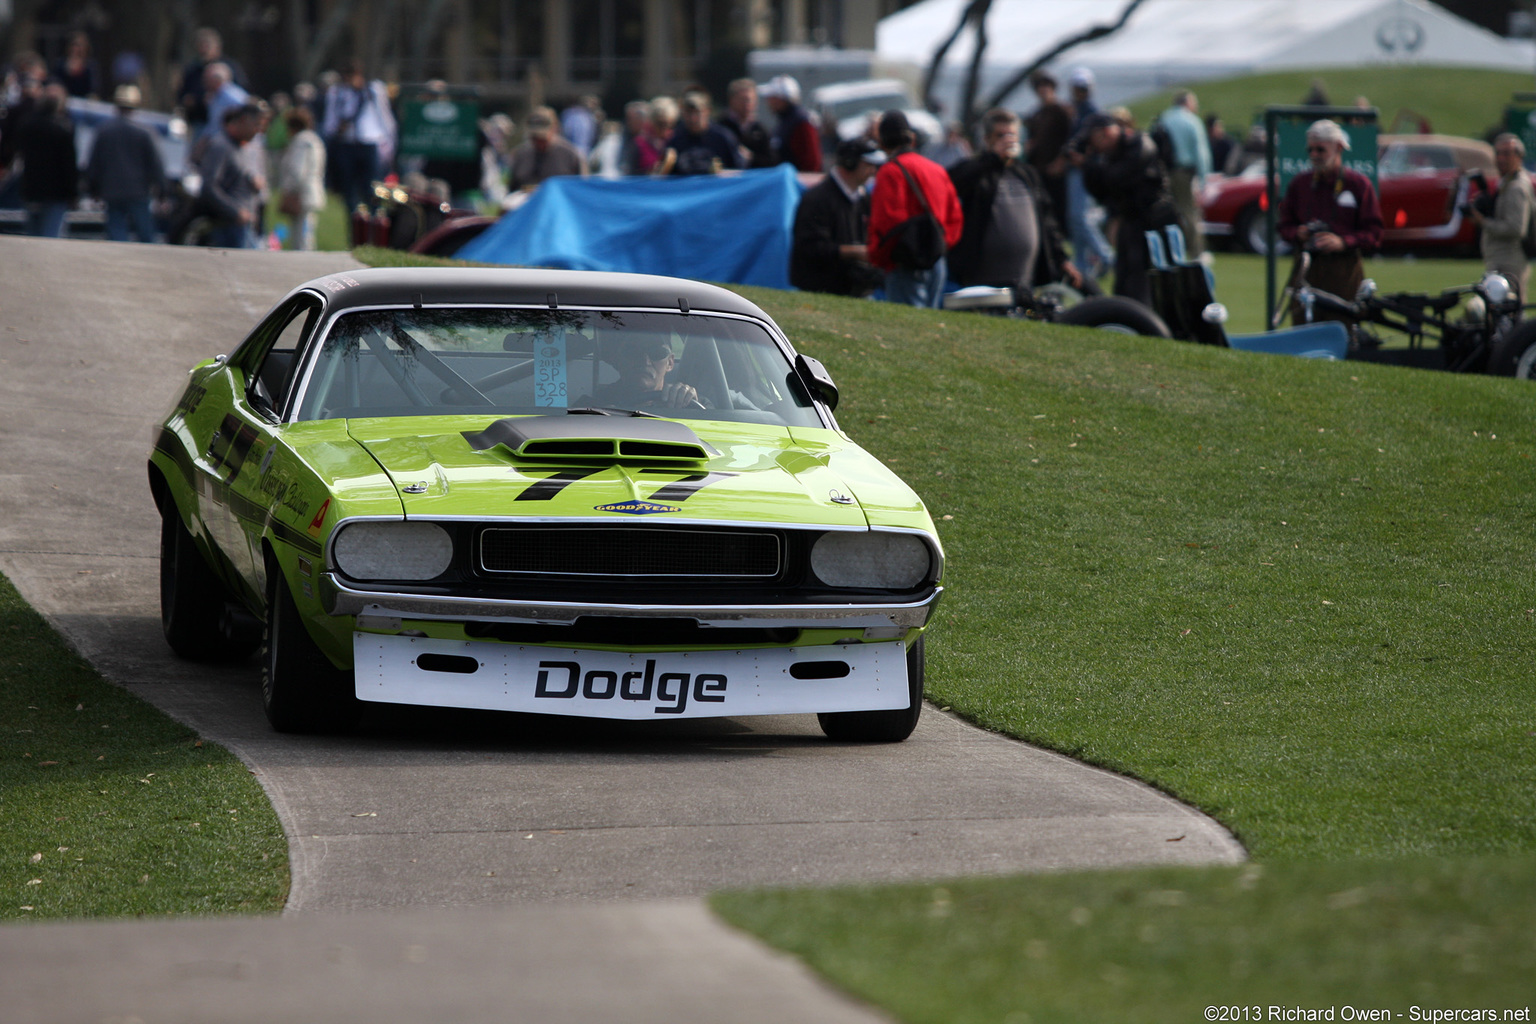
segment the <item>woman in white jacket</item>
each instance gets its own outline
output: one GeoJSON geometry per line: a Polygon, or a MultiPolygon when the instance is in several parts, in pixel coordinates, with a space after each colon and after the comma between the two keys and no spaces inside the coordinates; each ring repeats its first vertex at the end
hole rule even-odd
{"type": "Polygon", "coordinates": [[[281,212],[289,217],[292,226],[293,248],[313,251],[316,247],[316,228],[319,210],[325,205],[326,198],[324,189],[326,153],[323,141],[313,129],[313,117],[306,108],[297,105],[284,114],[291,138],[282,156],[279,174],[281,212]]]}

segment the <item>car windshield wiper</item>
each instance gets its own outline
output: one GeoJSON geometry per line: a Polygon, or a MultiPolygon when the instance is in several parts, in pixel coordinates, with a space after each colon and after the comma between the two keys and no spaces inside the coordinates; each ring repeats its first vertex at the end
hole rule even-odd
{"type": "Polygon", "coordinates": [[[619,416],[655,418],[663,418],[644,411],[609,407],[592,407],[570,407],[566,409],[567,415],[586,415],[619,416]]]}

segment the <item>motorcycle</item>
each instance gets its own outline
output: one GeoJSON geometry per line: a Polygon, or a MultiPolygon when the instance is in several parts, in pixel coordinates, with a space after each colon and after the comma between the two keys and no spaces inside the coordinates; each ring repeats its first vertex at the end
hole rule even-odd
{"type": "Polygon", "coordinates": [[[1523,320],[1524,307],[1507,278],[1490,271],[1472,285],[1451,287],[1437,294],[1412,292],[1380,293],[1372,280],[1366,278],[1352,301],[1307,284],[1304,277],[1310,257],[1303,253],[1291,283],[1284,291],[1270,322],[1277,327],[1293,307],[1299,307],[1303,323],[1311,323],[1318,310],[1327,310],[1355,322],[1347,358],[1453,372],[1536,378],[1536,320],[1523,320]],[[1384,327],[1407,337],[1407,347],[1387,347],[1371,327],[1384,327]]]}

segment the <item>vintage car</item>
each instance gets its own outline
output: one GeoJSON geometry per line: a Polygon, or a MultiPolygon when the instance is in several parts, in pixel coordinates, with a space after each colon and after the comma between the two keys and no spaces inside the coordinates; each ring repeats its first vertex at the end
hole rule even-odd
{"type": "Polygon", "coordinates": [[[912,489],[842,433],[833,415],[839,393],[820,362],[796,353],[780,328],[756,305],[720,287],[661,277],[560,271],[439,268],[363,270],[321,278],[292,290],[229,355],[199,363],[155,436],[148,477],[162,519],[162,630],[177,655],[206,660],[244,659],[261,645],[263,704],[272,726],[284,732],[345,728],[368,702],[639,720],[815,713],[830,738],[896,742],[911,733],[922,707],[924,630],[942,590],[943,553],[930,516],[912,489]]]}
{"type": "MultiPolygon", "coordinates": [[[[1481,174],[1490,182],[1498,181],[1491,146],[1478,140],[1444,135],[1388,135],[1378,138],[1378,186],[1385,230],[1382,247],[1389,249],[1433,249],[1467,254],[1475,253],[1479,239],[1475,222],[1462,215],[1461,207],[1476,190],[1472,179],[1481,174]]],[[[1229,237],[1232,246],[1242,251],[1265,252],[1266,200],[1262,162],[1233,177],[1212,176],[1201,195],[1202,229],[1207,237],[1229,237]]]]}

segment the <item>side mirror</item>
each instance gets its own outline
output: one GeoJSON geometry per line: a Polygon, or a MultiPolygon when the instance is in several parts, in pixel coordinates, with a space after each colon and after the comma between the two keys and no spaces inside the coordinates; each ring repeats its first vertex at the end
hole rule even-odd
{"type": "Polygon", "coordinates": [[[839,391],[823,364],[815,358],[799,353],[795,365],[797,374],[805,384],[813,397],[827,406],[829,410],[835,410],[839,400],[839,391]]]}

